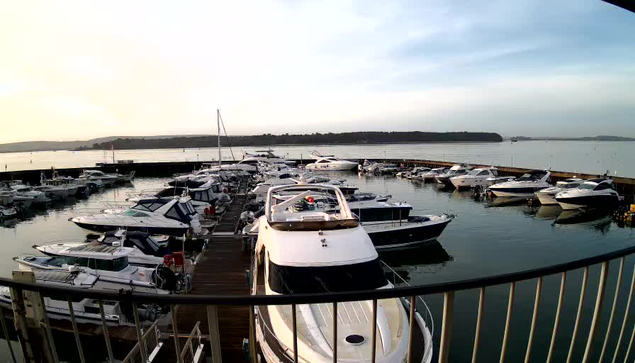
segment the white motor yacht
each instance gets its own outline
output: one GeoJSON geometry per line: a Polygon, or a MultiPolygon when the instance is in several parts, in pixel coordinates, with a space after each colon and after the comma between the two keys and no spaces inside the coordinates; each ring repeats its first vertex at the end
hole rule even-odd
{"type": "Polygon", "coordinates": [[[35,191],[33,187],[23,184],[19,181],[11,182],[6,186],[17,193],[17,195],[22,195],[26,197],[32,198],[31,203],[33,205],[38,205],[45,204],[50,201],[44,192],[36,190],[35,191]]]}
{"type": "MultiPolygon", "coordinates": [[[[97,275],[76,271],[33,271],[36,283],[59,287],[70,287],[80,290],[91,290],[121,291],[121,286],[116,290],[112,290],[109,283],[105,283],[97,275]]],[[[99,301],[91,298],[79,299],[73,298],[71,303],[76,323],[83,323],[102,324],[99,301]]],[[[114,326],[125,325],[134,326],[134,317],[131,312],[116,301],[103,301],[102,305],[106,324],[114,326]]],[[[69,300],[66,296],[42,296],[46,309],[48,319],[63,320],[70,320],[69,300]]],[[[157,306],[139,304],[138,315],[141,321],[153,321],[164,312],[157,306]]],[[[0,287],[0,307],[5,308],[11,308],[12,304],[10,288],[6,287],[0,287]]],[[[156,290],[157,294],[168,294],[168,291],[156,290]]],[[[124,289],[124,291],[132,289],[124,289]]]]}
{"type": "Polygon", "coordinates": [[[469,171],[463,164],[458,164],[453,166],[446,172],[435,176],[435,179],[438,183],[448,187],[454,187],[450,179],[450,178],[467,174],[469,171]]]}
{"type": "Polygon", "coordinates": [[[551,186],[548,182],[551,173],[547,170],[533,170],[524,174],[519,178],[513,181],[506,182],[495,184],[489,187],[489,190],[498,197],[511,197],[528,198],[534,195],[536,192],[551,186]]]}
{"type": "MultiPolygon", "coordinates": [[[[277,186],[269,190],[264,216],[260,217],[260,225],[255,254],[252,294],[275,295],[283,294],[322,293],[391,288],[371,240],[349,208],[343,194],[335,186],[319,185],[277,186]],[[325,197],[331,196],[338,205],[338,213],[326,213],[313,196],[321,194],[325,197]],[[277,199],[277,194],[297,193],[293,198],[277,199]]],[[[410,359],[414,362],[431,362],[433,347],[431,333],[419,314],[409,317],[402,300],[395,298],[378,300],[377,319],[376,362],[402,362],[406,360],[410,333],[410,318],[416,319],[414,335],[418,349],[410,359]]],[[[297,304],[297,354],[301,362],[334,362],[333,335],[333,304],[297,304]]],[[[337,360],[345,362],[369,362],[372,354],[372,301],[337,303],[338,311],[342,312],[337,327],[337,360]]],[[[292,306],[287,305],[256,306],[256,331],[265,362],[288,362],[294,355],[292,306]]]]}
{"type": "Polygon", "coordinates": [[[177,292],[186,291],[191,287],[191,275],[183,271],[174,270],[161,264],[151,268],[135,266],[129,262],[130,255],[136,250],[133,248],[112,246],[96,243],[81,243],[70,246],[59,245],[43,246],[37,249],[50,255],[44,256],[25,255],[13,258],[21,269],[29,270],[62,271],[70,271],[77,270],[98,276],[105,285],[105,289],[117,290],[122,288],[140,292],[155,293],[159,290],[165,290],[177,292]]]}
{"type": "Polygon", "coordinates": [[[129,209],[112,211],[114,213],[107,213],[76,217],[69,220],[85,230],[103,233],[109,231],[121,229],[132,231],[143,231],[153,234],[181,236],[191,231],[195,235],[204,233],[199,220],[199,216],[190,202],[189,196],[179,198],[160,198],[140,200],[136,205],[129,209]]]}
{"type": "Polygon", "coordinates": [[[433,181],[438,176],[447,172],[449,170],[446,168],[434,168],[426,172],[422,173],[419,174],[416,179],[426,182],[433,181]]]}
{"type": "Polygon", "coordinates": [[[105,186],[110,186],[114,184],[118,180],[118,176],[116,175],[107,174],[99,170],[84,170],[82,174],[79,177],[80,180],[85,180],[89,182],[99,182],[105,186]]]}
{"type": "Polygon", "coordinates": [[[564,181],[558,181],[555,186],[554,186],[540,190],[535,193],[536,196],[539,200],[542,205],[559,205],[555,198],[556,194],[557,194],[568,189],[576,188],[582,184],[584,180],[574,177],[574,178],[565,179],[564,181]]]}
{"type": "Polygon", "coordinates": [[[347,171],[356,169],[359,163],[346,160],[339,159],[335,157],[331,156],[327,156],[319,158],[313,163],[307,164],[306,167],[307,170],[337,171],[347,171]]]}
{"type": "Polygon", "coordinates": [[[482,188],[486,188],[489,184],[488,179],[498,177],[498,169],[493,167],[488,168],[478,168],[474,169],[466,174],[449,178],[451,182],[456,189],[472,188],[478,187],[482,188]]]}
{"type": "Polygon", "coordinates": [[[614,189],[612,179],[596,179],[583,182],[578,188],[569,189],[556,194],[555,198],[559,205],[565,210],[569,210],[590,208],[594,208],[598,209],[615,207],[623,198],[614,189]]]}
{"type": "Polygon", "coordinates": [[[256,165],[260,162],[270,163],[274,163],[278,162],[291,165],[295,165],[295,161],[291,160],[287,160],[281,157],[274,154],[272,149],[268,149],[264,150],[257,150],[253,153],[244,152],[244,155],[242,160],[237,163],[240,164],[245,164],[256,165]]]}

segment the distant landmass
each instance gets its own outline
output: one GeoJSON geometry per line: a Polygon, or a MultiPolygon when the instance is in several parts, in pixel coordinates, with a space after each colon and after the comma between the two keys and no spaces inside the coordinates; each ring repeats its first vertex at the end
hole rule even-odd
{"type": "Polygon", "coordinates": [[[561,137],[534,137],[518,136],[512,137],[509,139],[514,139],[518,141],[542,140],[565,141],[635,141],[635,138],[618,136],[598,135],[600,136],[588,137],[567,137],[569,138],[561,137]]]}
{"type": "MultiPolygon", "coordinates": [[[[340,144],[371,144],[394,143],[439,142],[502,142],[502,137],[496,133],[466,132],[452,132],[442,133],[413,131],[415,132],[359,132],[337,133],[289,134],[275,135],[271,134],[223,137],[220,144],[234,146],[258,146],[291,145],[340,144]]],[[[112,147],[118,150],[129,149],[193,148],[210,147],[217,147],[217,136],[190,136],[186,137],[152,138],[120,138],[77,148],[77,150],[100,149],[108,149],[112,147]]]]}

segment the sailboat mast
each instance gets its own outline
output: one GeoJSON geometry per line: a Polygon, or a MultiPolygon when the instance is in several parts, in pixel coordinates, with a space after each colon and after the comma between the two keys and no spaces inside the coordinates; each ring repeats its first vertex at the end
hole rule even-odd
{"type": "Polygon", "coordinates": [[[220,126],[220,111],[221,110],[217,109],[217,131],[218,137],[217,141],[218,151],[218,158],[219,168],[221,165],[221,145],[220,126]]]}

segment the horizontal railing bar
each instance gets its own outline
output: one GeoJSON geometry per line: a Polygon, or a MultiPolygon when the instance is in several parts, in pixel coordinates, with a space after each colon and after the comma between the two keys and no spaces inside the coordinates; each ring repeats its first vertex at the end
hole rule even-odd
{"type": "Polygon", "coordinates": [[[19,282],[6,278],[0,278],[0,286],[4,286],[38,292],[45,294],[65,294],[71,297],[77,297],[143,303],[157,303],[189,305],[281,305],[322,303],[395,298],[416,295],[425,295],[480,288],[532,279],[542,276],[552,275],[608,261],[635,253],[635,246],[613,252],[555,265],[494,276],[426,285],[397,287],[386,289],[325,293],[274,295],[181,295],[177,294],[163,295],[144,293],[97,291],[66,287],[57,287],[43,284],[19,282]]]}

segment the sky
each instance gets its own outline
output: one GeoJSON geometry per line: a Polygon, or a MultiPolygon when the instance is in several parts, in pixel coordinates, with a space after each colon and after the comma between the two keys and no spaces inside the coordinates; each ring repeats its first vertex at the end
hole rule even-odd
{"type": "Polygon", "coordinates": [[[54,1],[41,2],[20,0],[0,3],[0,142],[40,140],[72,140],[115,135],[216,134],[216,109],[220,109],[229,135],[362,131],[487,131],[509,136],[571,136],[618,135],[635,137],[635,14],[598,0],[457,1],[415,0],[370,1],[241,0],[225,1],[54,1]]]}

